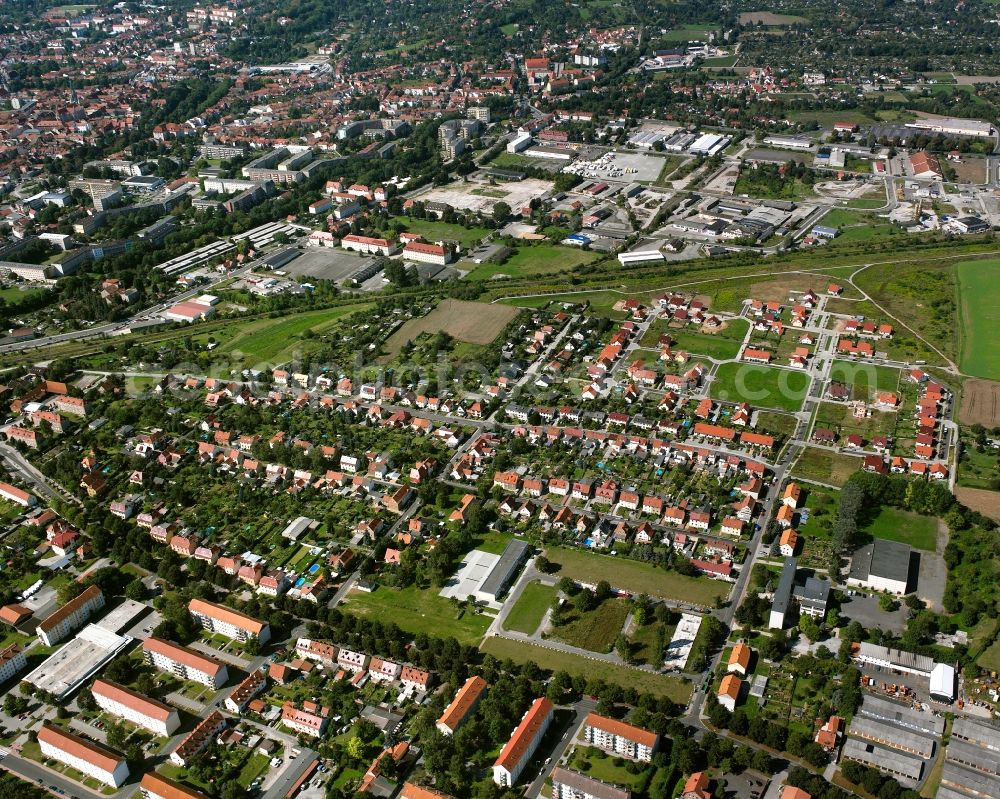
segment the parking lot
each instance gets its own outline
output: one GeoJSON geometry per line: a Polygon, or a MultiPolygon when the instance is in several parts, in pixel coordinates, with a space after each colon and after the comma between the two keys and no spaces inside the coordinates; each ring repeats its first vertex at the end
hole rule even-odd
{"type": "Polygon", "coordinates": [[[291,277],[301,277],[342,282],[375,259],[346,251],[324,248],[310,248],[301,251],[299,256],[279,270],[291,277]]]}

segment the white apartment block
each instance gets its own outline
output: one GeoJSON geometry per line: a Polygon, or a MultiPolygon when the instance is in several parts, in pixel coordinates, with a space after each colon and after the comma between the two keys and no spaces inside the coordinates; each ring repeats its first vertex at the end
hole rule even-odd
{"type": "Polygon", "coordinates": [[[584,739],[588,744],[623,757],[644,762],[650,762],[660,740],[657,734],[617,720],[590,713],[584,723],[584,739]]]}
{"type": "Polygon", "coordinates": [[[17,644],[12,644],[0,651],[0,683],[5,682],[13,677],[27,666],[25,650],[17,644]]]}
{"type": "Polygon", "coordinates": [[[105,606],[105,598],[100,588],[96,586],[90,586],[77,596],[58,609],[39,624],[37,631],[40,640],[47,646],[52,646],[60,642],[85,625],[94,614],[105,606]]]}
{"type": "Polygon", "coordinates": [[[366,670],[370,661],[369,656],[363,653],[350,651],[342,648],[339,652],[337,659],[338,666],[343,669],[355,673],[361,672],[366,670]]]}
{"type": "Polygon", "coordinates": [[[516,782],[533,755],[550,724],[554,715],[554,707],[548,699],[542,697],[535,700],[502,750],[493,766],[493,782],[502,787],[512,787],[516,782]]]}
{"type": "Polygon", "coordinates": [[[201,624],[203,628],[241,642],[256,638],[260,644],[265,644],[270,639],[270,630],[268,624],[224,606],[198,599],[192,599],[188,606],[189,611],[201,624]]]}
{"type": "Polygon", "coordinates": [[[161,671],[173,674],[179,678],[218,688],[225,684],[228,679],[228,673],[226,665],[214,659],[174,643],[151,637],[143,643],[144,660],[161,671]]]}
{"type": "Polygon", "coordinates": [[[142,799],[207,799],[206,795],[155,772],[151,771],[143,775],[139,786],[142,799]]]}
{"type": "Polygon", "coordinates": [[[143,728],[159,736],[168,737],[181,725],[177,710],[158,701],[146,697],[134,691],[106,680],[99,679],[94,682],[91,690],[95,701],[105,712],[143,728]]]}
{"type": "Polygon", "coordinates": [[[129,776],[129,770],[125,759],[122,755],[79,736],[65,731],[46,722],[42,726],[38,733],[38,742],[43,755],[73,768],[87,776],[113,788],[119,788],[129,776]]]}

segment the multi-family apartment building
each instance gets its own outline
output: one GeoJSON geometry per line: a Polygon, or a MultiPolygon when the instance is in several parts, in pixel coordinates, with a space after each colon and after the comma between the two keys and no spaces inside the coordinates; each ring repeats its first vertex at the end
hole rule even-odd
{"type": "Polygon", "coordinates": [[[194,757],[206,748],[225,728],[228,720],[217,710],[211,712],[207,717],[198,723],[195,727],[180,743],[177,748],[170,756],[171,762],[179,766],[184,766],[194,757]]]}
{"type": "Polygon", "coordinates": [[[617,755],[644,762],[650,762],[660,739],[657,734],[627,723],[593,713],[589,713],[584,723],[584,739],[589,744],[617,755]]]}
{"type": "Polygon", "coordinates": [[[267,687],[267,677],[264,671],[257,670],[249,673],[247,677],[237,685],[225,702],[226,709],[235,714],[242,714],[251,701],[267,687]]]}
{"type": "Polygon", "coordinates": [[[27,665],[25,650],[17,644],[11,644],[0,651],[0,683],[6,682],[24,669],[27,665]]]}
{"type": "Polygon", "coordinates": [[[325,709],[317,707],[314,703],[307,703],[308,708],[300,709],[290,702],[286,702],[282,707],[281,720],[282,724],[299,733],[312,737],[319,737],[324,733],[329,722],[329,717],[325,709]]]}
{"type": "Polygon", "coordinates": [[[169,736],[181,725],[177,710],[161,702],[144,696],[128,688],[106,680],[97,679],[91,689],[94,700],[107,713],[130,722],[159,736],[169,736]]]}
{"type": "Polygon", "coordinates": [[[150,771],[143,775],[139,786],[141,796],[145,799],[207,799],[206,795],[183,784],[154,772],[150,771]]]}
{"type": "Polygon", "coordinates": [[[318,662],[327,666],[332,666],[337,663],[338,656],[340,649],[335,645],[330,643],[304,638],[298,638],[296,644],[296,654],[301,658],[318,662]]]}
{"type": "Polygon", "coordinates": [[[119,788],[129,776],[129,770],[124,756],[112,750],[45,722],[38,731],[38,742],[43,755],[73,768],[89,777],[113,788],[119,788]]]}
{"type": "Polygon", "coordinates": [[[226,665],[215,659],[180,645],[159,638],[151,637],[142,643],[145,662],[162,671],[173,674],[181,678],[217,688],[221,687],[229,679],[226,665]]]}
{"type": "Polygon", "coordinates": [[[47,646],[52,646],[60,642],[84,626],[94,614],[105,606],[105,598],[100,588],[96,586],[90,586],[80,594],[55,611],[39,624],[37,631],[40,640],[47,646]]]}
{"type": "Polygon", "coordinates": [[[560,767],[556,767],[552,773],[552,799],[629,799],[630,794],[629,790],[602,781],[573,770],[560,767]]]}
{"type": "Polygon", "coordinates": [[[357,652],[341,648],[337,657],[337,663],[340,668],[355,673],[366,671],[370,660],[368,654],[357,652]]]}
{"type": "Polygon", "coordinates": [[[473,713],[485,695],[487,684],[483,677],[474,676],[469,678],[456,694],[452,701],[444,711],[436,723],[437,728],[445,735],[453,735],[473,713]]]}
{"type": "Polygon", "coordinates": [[[188,606],[189,611],[201,624],[203,628],[241,642],[255,639],[262,645],[270,639],[270,629],[267,622],[263,622],[224,606],[198,599],[192,599],[188,606]]]}
{"type": "Polygon", "coordinates": [[[554,713],[554,705],[546,698],[542,697],[535,700],[514,731],[511,737],[501,751],[493,766],[493,782],[502,787],[510,787],[514,785],[535,752],[541,740],[551,723],[554,713]]]}

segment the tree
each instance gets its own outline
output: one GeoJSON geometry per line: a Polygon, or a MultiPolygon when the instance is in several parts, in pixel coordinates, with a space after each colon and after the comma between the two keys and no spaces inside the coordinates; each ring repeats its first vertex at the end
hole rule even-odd
{"type": "Polygon", "coordinates": [[[493,207],[492,214],[494,222],[499,226],[500,226],[506,223],[510,217],[511,213],[511,208],[505,201],[498,201],[493,207]]]}
{"type": "Polygon", "coordinates": [[[108,724],[105,731],[106,735],[106,742],[111,748],[120,750],[124,745],[127,737],[127,732],[122,724],[113,722],[108,724]]]}
{"type": "Polygon", "coordinates": [[[896,604],[895,598],[892,595],[883,593],[879,596],[878,603],[881,610],[885,612],[891,611],[895,608],[896,604]]]}

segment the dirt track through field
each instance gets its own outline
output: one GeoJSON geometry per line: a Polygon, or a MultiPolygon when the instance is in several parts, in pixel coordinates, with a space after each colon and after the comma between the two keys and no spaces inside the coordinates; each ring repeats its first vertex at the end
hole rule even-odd
{"type": "Polygon", "coordinates": [[[962,399],[959,411],[959,420],[962,424],[969,425],[977,423],[989,428],[1000,425],[1000,382],[976,378],[969,378],[964,383],[962,389],[962,399]]]}

